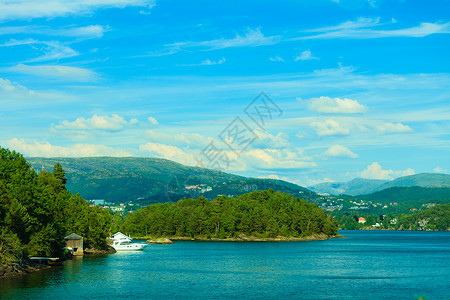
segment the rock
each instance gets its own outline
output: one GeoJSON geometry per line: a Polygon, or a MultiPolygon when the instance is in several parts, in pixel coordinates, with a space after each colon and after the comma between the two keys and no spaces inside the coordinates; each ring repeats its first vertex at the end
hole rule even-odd
{"type": "Polygon", "coordinates": [[[100,255],[116,253],[116,250],[113,248],[109,246],[104,250],[89,249],[89,248],[84,249],[84,254],[87,255],[100,255]]]}
{"type": "Polygon", "coordinates": [[[160,238],[156,239],[150,239],[146,241],[147,243],[154,244],[174,244],[174,242],[167,238],[160,238]]]}

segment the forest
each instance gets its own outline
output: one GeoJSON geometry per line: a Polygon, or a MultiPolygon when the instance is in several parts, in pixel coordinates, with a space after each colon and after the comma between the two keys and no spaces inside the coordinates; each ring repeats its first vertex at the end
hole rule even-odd
{"type": "Polygon", "coordinates": [[[243,235],[261,238],[288,237],[288,238],[305,237],[321,234],[332,236],[337,235],[337,222],[316,205],[288,194],[269,189],[264,191],[256,191],[235,197],[220,196],[211,201],[202,196],[195,199],[190,198],[181,200],[175,203],[166,203],[154,204],[130,214],[125,220],[123,227],[124,231],[135,236],[168,237],[186,237],[203,239],[216,238],[221,239],[238,237],[243,235]]]}
{"type": "Polygon", "coordinates": [[[53,172],[42,170],[38,174],[20,153],[0,147],[0,263],[8,263],[14,261],[18,261],[27,256],[40,256],[53,257],[61,255],[65,244],[64,237],[67,233],[74,232],[84,237],[85,247],[101,249],[106,247],[106,238],[115,225],[119,225],[120,217],[112,215],[109,211],[103,210],[98,207],[90,207],[88,203],[77,194],[72,194],[66,190],[66,180],[65,173],[60,164],[55,164],[53,172]]]}
{"type": "Polygon", "coordinates": [[[444,204],[442,205],[437,205],[428,209],[421,211],[411,215],[402,215],[399,219],[399,221],[396,225],[396,229],[403,230],[421,230],[446,231],[450,230],[450,204],[444,204]]]}

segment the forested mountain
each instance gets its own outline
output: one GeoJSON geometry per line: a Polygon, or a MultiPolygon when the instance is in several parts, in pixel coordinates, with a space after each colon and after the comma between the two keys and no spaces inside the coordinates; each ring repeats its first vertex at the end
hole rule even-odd
{"type": "Polygon", "coordinates": [[[357,178],[347,182],[326,182],[309,187],[312,191],[320,193],[327,193],[335,195],[344,194],[354,196],[368,194],[393,187],[410,187],[414,186],[427,187],[450,187],[450,175],[433,173],[423,173],[419,174],[401,177],[400,177],[391,181],[371,179],[357,178]]]}
{"type": "Polygon", "coordinates": [[[265,190],[270,188],[311,200],[317,199],[315,193],[297,185],[279,180],[247,178],[219,171],[196,167],[189,167],[169,160],[154,158],[144,158],[130,157],[124,158],[102,157],[90,157],[88,158],[28,158],[36,170],[51,168],[55,163],[60,163],[67,173],[67,187],[69,191],[80,194],[84,199],[104,199],[109,202],[119,203],[139,200],[143,204],[147,204],[163,202],[175,202],[183,198],[204,196],[208,199],[213,199],[220,195],[238,195],[257,190],[265,190]]]}
{"type": "Polygon", "coordinates": [[[65,244],[63,237],[70,232],[75,232],[84,237],[85,246],[99,249],[106,247],[106,240],[113,223],[113,217],[109,211],[94,207],[90,207],[88,203],[77,194],[72,194],[65,189],[66,180],[65,173],[60,164],[55,164],[51,171],[41,171],[38,176],[30,165],[21,154],[0,147],[0,263],[8,263],[19,260],[23,255],[46,256],[53,256],[61,254],[62,248],[65,244]]]}
{"type": "Polygon", "coordinates": [[[320,208],[315,204],[294,197],[288,194],[279,192],[270,189],[266,191],[256,191],[233,198],[225,196],[221,196],[211,201],[207,201],[204,197],[184,199],[174,203],[163,203],[151,205],[144,209],[138,210],[126,218],[123,230],[136,236],[169,237],[185,237],[206,239],[211,238],[234,238],[244,236],[251,236],[259,238],[267,238],[284,237],[289,238],[308,237],[316,235],[333,236],[337,235],[337,223],[320,208]]]}

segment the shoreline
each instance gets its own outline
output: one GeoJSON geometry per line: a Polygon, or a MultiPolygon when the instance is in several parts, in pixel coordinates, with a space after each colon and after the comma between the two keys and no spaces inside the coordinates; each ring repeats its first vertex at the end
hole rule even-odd
{"type": "Polygon", "coordinates": [[[51,265],[45,264],[40,264],[25,260],[22,264],[22,265],[17,262],[5,264],[0,264],[0,280],[4,278],[12,278],[25,275],[39,271],[51,268],[51,265]]]}
{"type": "MultiPolygon", "coordinates": [[[[314,235],[305,237],[287,237],[265,238],[260,238],[252,236],[243,236],[235,238],[202,238],[196,237],[198,238],[184,237],[168,237],[166,238],[172,241],[187,241],[210,242],[297,242],[314,241],[318,241],[331,239],[336,238],[344,238],[346,237],[338,234],[334,236],[330,236],[323,234],[314,235]]],[[[135,239],[147,239],[145,238],[132,238],[135,239]]]]}

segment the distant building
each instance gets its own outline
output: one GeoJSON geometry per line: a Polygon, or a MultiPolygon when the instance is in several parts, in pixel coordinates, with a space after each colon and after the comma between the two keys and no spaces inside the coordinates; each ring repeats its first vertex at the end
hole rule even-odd
{"type": "Polygon", "coordinates": [[[362,217],[360,217],[359,216],[358,223],[362,223],[362,224],[366,223],[366,219],[362,217]]]}
{"type": "Polygon", "coordinates": [[[90,200],[91,204],[95,205],[104,206],[105,204],[105,200],[103,199],[92,199],[94,200],[90,200]]]}
{"type": "Polygon", "coordinates": [[[83,237],[77,234],[72,232],[64,237],[64,238],[66,241],[66,247],[73,250],[73,255],[81,256],[84,255],[83,248],[83,237]]]}

